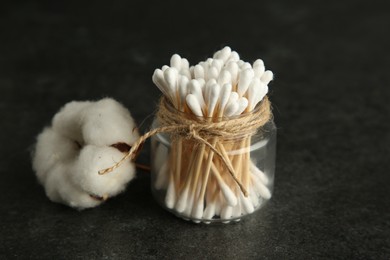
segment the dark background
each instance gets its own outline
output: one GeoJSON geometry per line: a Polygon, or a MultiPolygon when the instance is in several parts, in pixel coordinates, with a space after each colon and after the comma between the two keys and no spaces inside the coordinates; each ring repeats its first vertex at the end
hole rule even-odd
{"type": "MultiPolygon", "coordinates": [[[[2,1],[0,5],[0,152],[0,258],[85,259],[126,259],[135,258],[158,259],[390,259],[390,122],[390,54],[390,10],[385,1],[207,1],[161,1],[124,1],[31,1],[2,1]],[[171,55],[177,52],[194,64],[206,57],[227,44],[249,62],[261,57],[276,76],[270,87],[270,98],[273,103],[276,124],[279,128],[275,190],[273,198],[266,208],[237,224],[209,226],[191,224],[175,217],[161,209],[152,198],[149,187],[149,173],[140,171],[125,193],[97,208],[81,212],[50,202],[37,182],[31,167],[30,154],[37,135],[61,106],[72,100],[94,100],[109,96],[123,103],[132,113],[138,123],[147,118],[141,129],[144,133],[148,128],[160,93],[151,81],[153,70],[168,63],[171,55]]],[[[143,163],[149,164],[149,148],[147,144],[139,159],[143,163]]]]}

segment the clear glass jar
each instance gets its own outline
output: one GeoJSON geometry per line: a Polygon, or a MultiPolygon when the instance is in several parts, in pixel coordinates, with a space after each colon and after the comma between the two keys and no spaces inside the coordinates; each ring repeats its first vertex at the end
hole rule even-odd
{"type": "MultiPolygon", "coordinates": [[[[207,224],[219,222],[226,223],[237,221],[261,208],[271,197],[273,189],[276,149],[276,128],[272,119],[252,135],[241,136],[233,139],[213,138],[207,141],[211,144],[227,159],[235,171],[236,177],[248,192],[247,198],[243,193],[220,158],[208,147],[194,140],[175,136],[171,139],[168,134],[159,133],[151,138],[151,186],[154,197],[161,206],[179,217],[198,223],[202,222],[207,224]]],[[[151,127],[156,128],[160,126],[156,119],[151,127]]]]}

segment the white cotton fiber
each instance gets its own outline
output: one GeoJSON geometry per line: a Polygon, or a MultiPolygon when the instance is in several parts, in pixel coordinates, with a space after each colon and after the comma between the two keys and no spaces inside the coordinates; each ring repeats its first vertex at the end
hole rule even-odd
{"type": "Polygon", "coordinates": [[[83,121],[82,132],[84,140],[87,144],[102,145],[111,145],[119,142],[132,143],[139,137],[137,129],[135,129],[136,126],[128,110],[113,99],[106,98],[95,103],[85,110],[83,121]]]}
{"type": "Polygon", "coordinates": [[[41,134],[37,138],[37,142],[33,159],[33,167],[41,184],[45,182],[48,173],[54,166],[60,162],[66,162],[72,160],[76,155],[79,149],[75,142],[57,133],[51,128],[45,128],[41,134]]]}
{"type": "Polygon", "coordinates": [[[52,126],[55,131],[72,140],[76,141],[80,143],[83,142],[82,132],[80,130],[83,123],[82,120],[84,112],[93,102],[85,101],[73,101],[66,104],[54,117],[52,121],[52,126]]]}
{"type": "Polygon", "coordinates": [[[66,163],[60,163],[53,168],[51,173],[47,179],[45,184],[46,194],[53,202],[61,203],[72,207],[81,209],[85,208],[94,207],[102,203],[103,201],[92,198],[89,193],[80,189],[71,182],[70,177],[72,174],[71,169],[71,165],[66,163]]]}
{"type": "Polygon", "coordinates": [[[74,101],[67,104],[55,115],[52,121],[52,127],[47,127],[37,138],[37,142],[33,156],[33,168],[40,183],[44,186],[46,193],[50,200],[80,209],[94,207],[102,203],[106,198],[114,196],[125,190],[127,183],[135,177],[135,167],[132,162],[126,161],[119,167],[112,171],[103,175],[98,175],[99,171],[112,166],[124,156],[125,152],[111,146],[119,144],[130,147],[139,136],[134,121],[127,109],[113,99],[107,98],[96,102],[78,102],[74,101]]]}
{"type": "Polygon", "coordinates": [[[135,171],[135,167],[129,160],[125,161],[122,165],[112,172],[102,175],[97,175],[98,171],[110,167],[120,160],[125,155],[113,147],[87,145],[81,150],[80,154],[73,164],[72,168],[73,172],[77,172],[77,174],[72,174],[71,178],[75,185],[88,192],[91,194],[101,197],[108,196],[110,197],[116,195],[125,189],[125,185],[134,177],[135,171]]]}

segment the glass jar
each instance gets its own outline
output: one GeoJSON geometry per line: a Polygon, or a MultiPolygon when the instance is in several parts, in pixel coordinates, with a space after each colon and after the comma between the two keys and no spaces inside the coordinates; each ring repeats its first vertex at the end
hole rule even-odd
{"type": "MultiPolygon", "coordinates": [[[[154,135],[151,139],[151,186],[154,197],[161,206],[179,217],[198,223],[202,222],[207,224],[219,222],[226,223],[237,221],[261,208],[271,197],[273,189],[276,149],[276,128],[274,122],[270,120],[253,134],[240,136],[236,138],[226,139],[219,137],[206,140],[222,154],[231,165],[234,170],[237,179],[247,191],[247,196],[244,195],[236,181],[232,177],[227,167],[220,158],[210,148],[196,140],[162,133],[154,135]]],[[[152,128],[159,128],[159,123],[155,118],[152,128]]]]}

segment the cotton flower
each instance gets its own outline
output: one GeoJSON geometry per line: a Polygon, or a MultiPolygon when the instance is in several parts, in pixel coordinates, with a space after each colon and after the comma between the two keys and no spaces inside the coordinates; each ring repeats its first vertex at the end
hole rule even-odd
{"type": "Polygon", "coordinates": [[[135,165],[129,161],[124,162],[121,166],[109,173],[102,175],[97,174],[101,170],[110,167],[122,158],[139,136],[138,132],[135,128],[135,124],[128,110],[113,99],[107,98],[96,102],[78,102],[74,101],[67,104],[54,116],[51,126],[44,129],[38,137],[33,158],[33,168],[40,183],[44,186],[46,194],[51,201],[64,204],[79,209],[89,208],[99,205],[107,199],[124,191],[128,182],[135,177],[135,165]]]}

